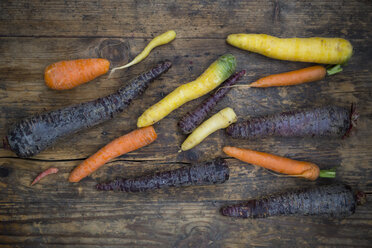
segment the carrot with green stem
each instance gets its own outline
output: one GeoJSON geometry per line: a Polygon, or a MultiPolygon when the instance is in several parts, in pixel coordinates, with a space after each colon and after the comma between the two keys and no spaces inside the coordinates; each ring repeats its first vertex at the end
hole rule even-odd
{"type": "Polygon", "coordinates": [[[333,75],[337,73],[343,71],[340,65],[334,66],[327,70],[324,66],[316,65],[318,66],[314,66],[305,68],[293,71],[276,74],[264,77],[250,84],[249,87],[259,87],[261,88],[266,87],[281,86],[285,86],[296,85],[320,80],[324,79],[326,75],[333,75]]]}
{"type": "Polygon", "coordinates": [[[109,161],[117,157],[140,148],[147,145],[152,143],[157,138],[157,134],[152,126],[144,128],[135,130],[129,133],[114,140],[102,148],[83,162],[70,173],[69,180],[71,182],[78,182],[102,166],[109,161]]]}
{"type": "Polygon", "coordinates": [[[280,173],[286,174],[297,177],[302,177],[311,180],[315,180],[319,177],[335,178],[335,172],[332,170],[319,170],[319,168],[316,164],[309,162],[292,160],[284,157],[277,156],[272,154],[245,149],[234,147],[230,147],[228,146],[223,148],[223,151],[228,155],[235,158],[240,160],[251,164],[260,166],[273,171],[280,173]]]}
{"type": "Polygon", "coordinates": [[[215,62],[210,65],[206,71],[195,80],[186,84],[181,85],[165,97],[160,101],[149,108],[138,118],[137,127],[143,127],[152,125],[165,117],[174,110],[186,103],[202,96],[213,90],[230,77],[235,70],[236,64],[236,60],[234,56],[230,54],[225,54],[217,59],[215,62]]]}
{"type": "Polygon", "coordinates": [[[340,65],[330,66],[327,68],[319,65],[309,67],[293,71],[270,75],[259,79],[249,85],[234,85],[222,86],[225,88],[231,88],[235,87],[240,88],[262,88],[271,87],[288,86],[295,85],[312,82],[324,79],[326,75],[330,76],[340,72],[343,70],[340,65]]]}
{"type": "Polygon", "coordinates": [[[323,64],[344,64],[349,60],[353,52],[353,48],[349,41],[341,38],[325,38],[321,37],[299,38],[279,38],[264,34],[230,34],[227,38],[227,43],[238,48],[258,53],[271,58],[283,60],[318,63],[323,64]]]}
{"type": "Polygon", "coordinates": [[[172,41],[176,38],[176,33],[174,30],[170,30],[156,37],[150,41],[150,42],[141,53],[134,58],[131,62],[123,66],[117,67],[112,69],[110,75],[116,71],[116,70],[120,70],[126,68],[127,68],[140,62],[147,57],[152,50],[153,49],[157,47],[168,43],[172,41]]]}

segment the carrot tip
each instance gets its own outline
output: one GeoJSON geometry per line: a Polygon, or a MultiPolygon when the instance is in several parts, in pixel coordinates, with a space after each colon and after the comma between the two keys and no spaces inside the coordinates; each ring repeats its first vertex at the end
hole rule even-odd
{"type": "Polygon", "coordinates": [[[74,178],[69,177],[69,182],[74,183],[79,182],[79,180],[77,180],[74,178]]]}
{"type": "Polygon", "coordinates": [[[358,191],[355,196],[356,197],[357,205],[362,205],[366,203],[366,194],[364,192],[360,191],[358,191]]]}
{"type": "Polygon", "coordinates": [[[355,126],[356,128],[358,117],[359,119],[359,114],[356,109],[356,105],[357,104],[353,103],[351,105],[350,115],[349,120],[350,118],[350,124],[349,128],[346,132],[344,136],[341,138],[344,138],[349,137],[352,132],[354,129],[355,126]]]}
{"type": "Polygon", "coordinates": [[[112,70],[111,71],[108,76],[108,79],[112,79],[111,78],[115,70],[114,69],[112,70]]]}
{"type": "Polygon", "coordinates": [[[8,140],[7,136],[6,138],[5,136],[3,139],[3,147],[2,148],[7,150],[11,150],[8,140]]]}
{"type": "Polygon", "coordinates": [[[54,167],[52,167],[48,169],[39,174],[33,181],[30,186],[32,186],[40,181],[40,180],[49,175],[52,174],[58,173],[59,169],[54,167]]]}

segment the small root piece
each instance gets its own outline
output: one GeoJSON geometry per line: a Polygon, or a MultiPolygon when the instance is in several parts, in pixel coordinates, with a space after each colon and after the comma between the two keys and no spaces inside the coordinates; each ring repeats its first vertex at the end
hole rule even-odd
{"type": "Polygon", "coordinates": [[[48,175],[57,173],[59,171],[58,168],[56,168],[52,167],[48,169],[38,175],[31,184],[31,186],[32,186],[48,175]]]}

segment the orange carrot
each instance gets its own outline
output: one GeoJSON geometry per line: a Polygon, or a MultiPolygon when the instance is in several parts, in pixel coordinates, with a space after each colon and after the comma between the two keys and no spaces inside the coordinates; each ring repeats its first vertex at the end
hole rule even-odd
{"type": "Polygon", "coordinates": [[[313,163],[293,160],[271,154],[255,151],[247,149],[243,149],[234,147],[224,147],[223,150],[226,154],[230,156],[238,159],[245,162],[263,167],[277,172],[294,176],[306,178],[310,180],[316,180],[319,176],[324,177],[335,177],[335,172],[330,170],[326,171],[320,171],[318,166],[313,163]]]}
{"type": "Polygon", "coordinates": [[[341,71],[342,71],[341,67],[338,65],[334,67],[327,71],[325,67],[317,65],[318,66],[314,66],[284,73],[276,74],[261,78],[255,82],[249,85],[249,87],[261,87],[284,86],[294,85],[311,82],[323,79],[328,72],[328,75],[332,75],[341,71]]]}
{"type": "Polygon", "coordinates": [[[53,89],[60,90],[64,90],[73,88],[82,84],[90,81],[101,75],[105,74],[109,70],[110,64],[109,60],[97,58],[99,59],[83,59],[64,61],[60,61],[52,64],[46,67],[44,74],[44,78],[47,86],[53,89]]]}
{"type": "Polygon", "coordinates": [[[58,168],[57,168],[51,167],[53,168],[50,168],[41,173],[35,178],[31,184],[31,186],[32,186],[48,175],[57,173],[59,171],[58,168]]]}
{"type": "Polygon", "coordinates": [[[138,129],[131,132],[114,140],[102,148],[84,161],[77,167],[72,171],[69,177],[69,182],[78,182],[82,179],[90,174],[99,168],[112,159],[129,152],[133,151],[149,144],[153,142],[157,138],[157,134],[152,126],[149,126],[144,128],[138,129]]]}

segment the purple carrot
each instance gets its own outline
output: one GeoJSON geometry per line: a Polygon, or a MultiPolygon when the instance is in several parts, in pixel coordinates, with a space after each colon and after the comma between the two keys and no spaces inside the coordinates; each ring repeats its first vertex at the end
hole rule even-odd
{"type": "Polygon", "coordinates": [[[175,170],[154,173],[152,174],[130,179],[120,178],[110,182],[96,184],[96,190],[109,191],[111,190],[129,192],[140,192],[168,187],[176,187],[196,185],[201,185],[220,184],[229,179],[229,168],[225,160],[221,158],[214,159],[215,160],[190,166],[185,166],[175,170]]]}
{"type": "Polygon", "coordinates": [[[231,217],[246,218],[264,218],[272,216],[283,216],[294,215],[299,216],[314,215],[328,217],[341,218],[346,217],[354,213],[357,205],[362,205],[366,200],[366,195],[361,191],[354,193],[349,186],[341,184],[336,184],[334,185],[326,185],[303,189],[268,196],[258,199],[253,199],[247,202],[239,204],[222,207],[221,210],[222,215],[231,217]]]}
{"type": "Polygon", "coordinates": [[[241,122],[230,125],[226,130],[227,134],[235,138],[255,139],[270,136],[293,137],[318,136],[343,137],[349,134],[352,127],[355,126],[358,115],[357,115],[353,106],[352,105],[351,110],[336,106],[327,106],[325,107],[321,107],[295,111],[291,111],[264,117],[257,117],[241,122]]]}
{"type": "Polygon", "coordinates": [[[22,120],[10,128],[7,135],[3,140],[4,148],[8,148],[14,152],[20,157],[29,157],[37,154],[53,144],[60,138],[97,125],[112,118],[129,106],[132,100],[138,97],[147,89],[148,85],[171,67],[171,61],[167,61],[159,63],[150,70],[133,79],[130,83],[122,87],[116,92],[107,96],[91,101],[73,105],[60,109],[39,114],[22,120]]]}
{"type": "Polygon", "coordinates": [[[236,73],[231,76],[212,94],[198,106],[193,110],[185,114],[182,118],[178,123],[178,124],[182,131],[186,134],[190,133],[198,126],[204,121],[208,114],[218,102],[222,100],[225,95],[231,90],[231,86],[235,84],[245,73],[247,71],[243,70],[236,73]]]}

